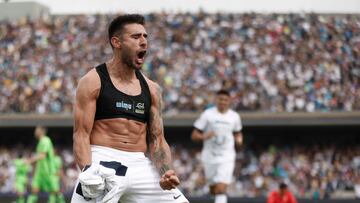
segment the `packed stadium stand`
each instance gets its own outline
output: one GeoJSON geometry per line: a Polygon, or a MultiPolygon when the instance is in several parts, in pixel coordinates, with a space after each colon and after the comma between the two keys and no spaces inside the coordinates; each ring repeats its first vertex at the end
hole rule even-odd
{"type": "MultiPolygon", "coordinates": [[[[203,109],[211,100],[213,91],[222,87],[230,89],[235,100],[234,109],[245,111],[287,112],[300,111],[312,112],[317,111],[351,111],[360,109],[360,90],[359,86],[360,70],[360,17],[356,15],[290,14],[285,15],[275,14],[264,15],[256,14],[211,14],[200,12],[195,14],[187,13],[154,13],[146,15],[151,44],[144,70],[150,78],[158,82],[164,88],[165,112],[172,115],[184,111],[197,112],[203,109]]],[[[77,16],[50,16],[33,20],[24,18],[18,21],[2,22],[0,26],[0,75],[1,79],[0,100],[0,112],[7,113],[33,112],[41,114],[48,113],[72,113],[72,104],[78,79],[94,66],[108,59],[112,51],[106,39],[107,32],[106,25],[113,16],[107,15],[79,15],[77,16]]]]}
{"type": "MultiPolygon", "coordinates": [[[[299,142],[290,142],[292,138],[281,136],[274,139],[284,139],[283,144],[274,142],[264,145],[264,143],[255,142],[248,144],[243,149],[238,150],[234,181],[229,190],[229,195],[233,197],[242,197],[249,198],[260,197],[265,198],[269,191],[277,188],[279,180],[285,180],[288,184],[290,188],[298,198],[313,199],[328,199],[339,198],[352,199],[356,198],[355,188],[360,187],[360,150],[359,139],[354,139],[354,136],[349,136],[349,141],[341,144],[337,144],[333,142],[326,142],[315,144],[310,141],[306,141],[305,135],[299,142]],[[354,140],[357,144],[351,144],[354,140]]],[[[184,194],[190,197],[204,197],[208,195],[208,188],[205,182],[202,165],[200,159],[200,148],[194,146],[190,146],[183,141],[181,142],[171,142],[174,162],[174,167],[182,182],[181,186],[184,194]]],[[[34,150],[30,147],[25,147],[21,144],[6,147],[2,146],[0,149],[0,172],[0,193],[13,193],[15,172],[13,163],[11,160],[15,159],[20,152],[25,154],[25,157],[30,157],[34,150]]],[[[64,170],[65,176],[63,180],[63,192],[69,194],[73,189],[79,171],[76,167],[71,148],[67,145],[56,147],[64,162],[64,170]]]]}
{"type": "MultiPolygon", "coordinates": [[[[360,15],[334,14],[302,14],[208,13],[201,11],[195,13],[146,13],[150,47],[142,72],[162,86],[165,105],[164,110],[166,117],[174,119],[170,126],[165,119],[165,131],[173,152],[174,166],[182,182],[181,188],[185,195],[194,198],[205,198],[197,202],[209,202],[208,191],[200,158],[201,145],[190,143],[190,134],[195,116],[181,120],[181,115],[188,113],[195,115],[209,106],[213,100],[213,92],[222,87],[230,90],[234,103],[233,108],[240,112],[261,112],[256,118],[263,118],[268,113],[289,113],[285,119],[271,127],[263,127],[276,120],[269,118],[260,125],[257,119],[244,120],[245,145],[237,151],[237,163],[234,179],[228,192],[231,197],[242,198],[240,202],[264,202],[268,192],[276,188],[279,181],[286,181],[290,189],[301,201],[339,199],[338,203],[348,199],[356,201],[360,198],[360,144],[359,113],[354,123],[340,117],[330,123],[324,120],[320,124],[316,123],[317,116],[321,117],[322,113],[355,112],[360,110],[360,15]],[[310,121],[303,123],[286,123],[286,120],[299,112],[306,112],[316,116],[310,121]],[[328,126],[338,123],[333,127],[328,126]]],[[[36,121],[51,120],[47,116],[51,115],[61,127],[51,128],[49,134],[63,160],[65,175],[62,190],[69,197],[73,189],[79,171],[76,167],[72,153],[71,117],[75,90],[80,77],[96,65],[109,59],[112,51],[107,41],[107,25],[115,15],[45,15],[39,18],[21,18],[17,20],[4,20],[0,22],[0,198],[4,195],[14,195],[14,166],[12,162],[21,150],[27,158],[34,153],[35,141],[32,134],[36,121]],[[22,124],[22,120],[12,115],[24,118],[30,113],[37,118],[31,117],[22,124]],[[69,122],[61,122],[64,114],[69,122]]]]}

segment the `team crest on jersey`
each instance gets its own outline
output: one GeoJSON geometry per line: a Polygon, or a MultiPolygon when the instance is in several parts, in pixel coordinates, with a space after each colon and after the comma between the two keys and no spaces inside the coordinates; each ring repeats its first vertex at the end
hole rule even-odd
{"type": "Polygon", "coordinates": [[[144,103],[137,103],[135,107],[135,113],[144,114],[144,108],[145,110],[144,103]]]}

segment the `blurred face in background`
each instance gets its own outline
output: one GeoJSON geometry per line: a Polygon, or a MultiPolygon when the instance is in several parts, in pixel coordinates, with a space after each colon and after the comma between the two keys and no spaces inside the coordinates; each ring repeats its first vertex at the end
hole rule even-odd
{"type": "Polygon", "coordinates": [[[134,23],[125,25],[122,32],[119,37],[115,37],[118,41],[114,47],[120,49],[120,57],[123,63],[129,67],[135,69],[140,69],[144,63],[147,50],[147,34],[145,29],[143,25],[134,23]]]}
{"type": "Polygon", "coordinates": [[[287,189],[286,188],[283,188],[279,189],[279,193],[281,197],[282,196],[286,193],[287,189]]]}
{"type": "Polygon", "coordinates": [[[37,126],[35,129],[34,134],[37,139],[40,139],[42,135],[43,136],[45,133],[45,129],[43,127],[37,126]]]}
{"type": "Polygon", "coordinates": [[[221,113],[225,113],[229,108],[231,103],[231,97],[225,94],[217,94],[216,97],[215,101],[216,103],[217,108],[221,113]]]}
{"type": "Polygon", "coordinates": [[[285,184],[280,184],[279,188],[279,192],[280,196],[283,196],[287,191],[287,185],[285,184]]]}

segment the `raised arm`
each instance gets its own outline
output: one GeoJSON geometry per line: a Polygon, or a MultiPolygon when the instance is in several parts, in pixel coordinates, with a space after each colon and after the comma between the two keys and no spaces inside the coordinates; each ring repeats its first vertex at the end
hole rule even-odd
{"type": "Polygon", "coordinates": [[[99,78],[94,69],[93,69],[82,78],[79,82],[76,92],[76,98],[74,112],[74,122],[73,145],[73,150],[76,163],[82,170],[86,165],[91,164],[90,137],[90,135],[93,126],[96,109],[96,100],[99,93],[100,86],[100,82],[99,78]]]}
{"type": "Polygon", "coordinates": [[[170,189],[174,188],[179,184],[179,180],[175,174],[175,172],[171,169],[171,165],[172,161],[170,148],[164,137],[164,131],[162,115],[162,101],[161,90],[159,86],[155,83],[151,82],[149,85],[151,93],[152,99],[152,104],[150,110],[149,131],[150,136],[149,149],[150,158],[155,166],[158,170],[161,177],[160,182],[160,186],[164,189],[170,189]]]}

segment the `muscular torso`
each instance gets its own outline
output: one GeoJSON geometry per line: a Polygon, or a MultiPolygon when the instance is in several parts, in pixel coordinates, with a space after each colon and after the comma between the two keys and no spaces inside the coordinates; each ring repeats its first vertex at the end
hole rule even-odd
{"type": "Polygon", "coordinates": [[[146,152],[147,147],[146,142],[146,124],[141,122],[122,118],[116,118],[112,119],[108,119],[98,120],[94,122],[93,128],[90,137],[90,143],[93,145],[99,145],[113,148],[125,151],[136,152],[146,152]]]}
{"type": "MultiPolygon", "coordinates": [[[[120,150],[134,152],[143,152],[145,153],[147,149],[146,136],[147,131],[146,130],[147,125],[146,123],[129,118],[108,118],[104,119],[95,119],[92,130],[90,134],[90,144],[104,146],[109,147],[120,150]]],[[[111,82],[116,89],[121,92],[127,95],[132,96],[140,95],[144,89],[142,89],[139,79],[135,78],[129,81],[123,82],[120,81],[114,77],[110,75],[111,82]]],[[[117,95],[117,92],[113,93],[117,95]]]]}

